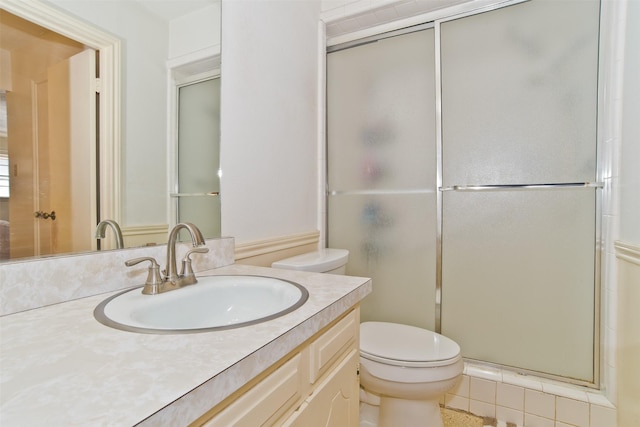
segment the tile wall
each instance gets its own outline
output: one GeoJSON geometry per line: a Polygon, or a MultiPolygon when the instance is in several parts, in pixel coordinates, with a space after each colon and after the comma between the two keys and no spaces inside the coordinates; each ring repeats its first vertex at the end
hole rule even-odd
{"type": "Polygon", "coordinates": [[[509,423],[525,427],[616,427],[616,409],[599,391],[544,379],[517,374],[509,371],[484,367],[465,362],[465,371],[456,387],[444,396],[441,402],[445,407],[466,411],[479,416],[496,418],[499,426],[505,426],[509,423]]]}

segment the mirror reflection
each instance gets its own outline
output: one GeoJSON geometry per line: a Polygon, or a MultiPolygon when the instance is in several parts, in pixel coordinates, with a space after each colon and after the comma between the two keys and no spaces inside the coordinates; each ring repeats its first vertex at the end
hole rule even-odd
{"type": "Polygon", "coordinates": [[[75,41],[31,23],[5,11],[0,11],[1,32],[0,47],[3,51],[3,79],[1,88],[3,104],[2,152],[6,169],[3,175],[2,219],[5,230],[1,244],[4,258],[20,258],[35,255],[92,250],[92,235],[78,231],[90,230],[93,218],[90,200],[95,199],[91,182],[91,151],[89,141],[95,139],[95,133],[90,124],[95,121],[96,92],[89,85],[91,73],[95,74],[95,51],[75,41]],[[72,152],[76,163],[72,165],[72,152]]]}
{"type": "Polygon", "coordinates": [[[25,4],[19,0],[0,0],[0,248],[0,260],[101,249],[138,246],[166,242],[168,228],[180,221],[196,222],[206,233],[207,238],[220,236],[220,197],[218,164],[219,130],[220,0],[58,0],[25,4]],[[198,96],[209,104],[194,107],[205,126],[204,130],[191,130],[192,123],[180,123],[181,88],[217,81],[217,89],[204,86],[198,96]],[[189,181],[179,177],[185,174],[179,156],[187,158],[198,150],[206,155],[196,156],[207,176],[195,176],[189,181]],[[109,49],[101,49],[101,42],[91,45],[103,33],[118,43],[109,49]],[[77,54],[86,58],[79,66],[86,79],[69,64],[77,54]],[[88,95],[71,88],[84,80],[88,81],[88,95]],[[182,142],[184,133],[195,135],[189,142],[182,142]],[[77,29],[83,26],[89,28],[85,36],[77,29]],[[111,104],[104,102],[113,92],[111,104]],[[112,223],[123,237],[120,241],[112,223]],[[104,67],[113,59],[113,68],[104,67]]]}
{"type": "Polygon", "coordinates": [[[220,236],[220,181],[219,158],[220,112],[220,75],[207,75],[179,86],[178,91],[178,102],[177,187],[177,192],[171,194],[176,210],[178,222],[188,222],[200,225],[200,229],[205,236],[220,236]]]}

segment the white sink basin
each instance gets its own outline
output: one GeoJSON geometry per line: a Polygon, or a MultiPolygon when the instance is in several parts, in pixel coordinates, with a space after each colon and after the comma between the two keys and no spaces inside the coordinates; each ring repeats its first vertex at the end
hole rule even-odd
{"type": "Polygon", "coordinates": [[[111,297],[100,303],[94,311],[94,316],[99,322],[114,328],[129,331],[147,333],[181,333],[202,332],[240,327],[267,321],[293,311],[305,303],[308,298],[308,291],[300,285],[293,282],[269,277],[241,275],[233,276],[199,276],[198,283],[175,290],[155,295],[143,295],[140,287],[125,291],[111,297]]]}

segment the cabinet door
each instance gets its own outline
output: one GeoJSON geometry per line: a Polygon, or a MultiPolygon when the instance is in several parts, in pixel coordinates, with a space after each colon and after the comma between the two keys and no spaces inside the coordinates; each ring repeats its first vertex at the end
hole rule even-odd
{"type": "Polygon", "coordinates": [[[248,427],[276,425],[279,419],[293,411],[306,395],[306,390],[302,383],[304,378],[308,375],[308,352],[302,352],[291,359],[213,418],[203,425],[207,427],[248,427]]]}
{"type": "Polygon", "coordinates": [[[314,392],[300,408],[282,425],[290,427],[355,427],[359,425],[359,386],[357,374],[357,366],[359,358],[359,353],[358,349],[353,349],[334,371],[329,374],[318,386],[314,392]]]}
{"type": "Polygon", "coordinates": [[[359,347],[359,309],[358,308],[341,320],[328,331],[311,344],[310,349],[310,358],[311,362],[310,375],[310,379],[311,383],[315,383],[339,361],[350,349],[359,347]]]}

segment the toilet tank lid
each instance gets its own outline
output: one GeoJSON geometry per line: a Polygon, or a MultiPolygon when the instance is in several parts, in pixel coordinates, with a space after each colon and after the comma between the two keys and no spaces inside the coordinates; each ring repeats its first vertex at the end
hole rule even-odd
{"type": "Polygon", "coordinates": [[[349,251],[344,249],[325,248],[318,251],[311,252],[274,262],[271,267],[276,268],[314,272],[326,272],[340,267],[347,264],[349,251]]]}
{"type": "Polygon", "coordinates": [[[447,337],[425,329],[402,324],[383,322],[362,322],[360,332],[360,347],[363,352],[386,359],[411,362],[424,362],[450,360],[460,355],[460,347],[456,342],[447,337]]]}

